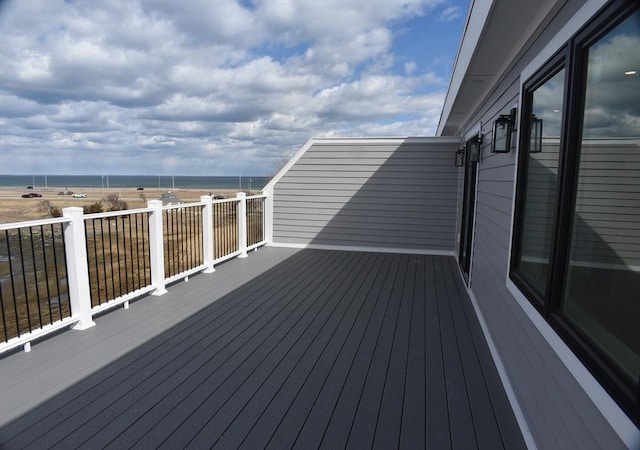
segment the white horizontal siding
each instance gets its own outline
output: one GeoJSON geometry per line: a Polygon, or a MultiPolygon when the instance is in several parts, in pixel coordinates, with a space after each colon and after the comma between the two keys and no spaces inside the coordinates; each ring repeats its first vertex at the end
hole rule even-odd
{"type": "MultiPolygon", "coordinates": [[[[478,188],[475,221],[473,259],[470,287],[485,321],[529,430],[539,448],[624,448],[620,437],[569,368],[570,362],[563,361],[563,355],[550,345],[549,337],[543,334],[530,315],[538,314],[533,307],[525,310],[507,287],[515,166],[517,157],[516,132],[513,137],[511,154],[494,154],[490,153],[491,137],[491,125],[496,118],[520,103],[520,72],[536,57],[537,53],[573,15],[580,5],[569,1],[522,57],[489,98],[485,99],[465,128],[474,134],[482,124],[485,132],[482,159],[478,167],[478,188]]],[[[580,199],[580,213],[588,216],[589,230],[597,229],[601,236],[620,235],[619,230],[613,229],[620,224],[605,220],[610,212],[601,209],[611,197],[632,209],[628,212],[635,221],[635,200],[640,198],[639,186],[629,181],[637,172],[636,167],[629,167],[618,183],[608,184],[623,171],[614,172],[617,166],[599,166],[598,174],[586,172],[591,177],[601,176],[610,195],[592,185],[578,186],[579,190],[590,191],[580,199]]],[[[638,239],[635,230],[627,226],[625,239],[606,239],[611,246],[625,245],[629,252],[638,239]]],[[[548,160],[550,154],[543,149],[543,153],[536,155],[540,169],[554,174],[558,171],[548,160]]],[[[622,157],[616,149],[610,149],[606,156],[590,153],[590,161],[613,161],[622,157]]],[[[546,200],[545,185],[531,186],[532,191],[539,189],[539,201],[546,200]]],[[[532,223],[525,225],[534,228],[542,221],[541,217],[532,217],[532,223]]],[[[618,257],[625,256],[620,247],[618,257]]]]}
{"type": "Polygon", "coordinates": [[[274,204],[273,241],[284,244],[406,249],[426,251],[454,251],[457,207],[458,170],[453,164],[454,154],[458,146],[457,140],[432,138],[417,141],[363,140],[318,141],[313,143],[277,181],[274,187],[274,204]]]}

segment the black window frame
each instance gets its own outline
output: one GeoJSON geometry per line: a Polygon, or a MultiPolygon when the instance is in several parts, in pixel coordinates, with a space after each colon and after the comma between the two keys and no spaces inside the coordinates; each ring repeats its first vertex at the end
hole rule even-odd
{"type": "MultiPolygon", "coordinates": [[[[529,151],[518,151],[518,173],[516,179],[516,196],[513,234],[514,238],[511,249],[510,268],[510,277],[514,283],[543,315],[550,313],[550,306],[543,296],[519,274],[517,264],[521,250],[521,242],[520,237],[523,230],[523,207],[526,194],[527,180],[528,159],[529,151]]],[[[523,86],[522,102],[523,106],[520,125],[519,149],[528,149],[530,130],[530,124],[527,118],[531,115],[533,92],[562,70],[565,70],[563,107],[561,123],[561,129],[565,129],[568,97],[568,50],[566,46],[561,49],[529,80],[523,86]]],[[[556,187],[556,207],[554,211],[554,224],[558,220],[559,211],[557,199],[560,195],[560,176],[563,171],[563,152],[565,138],[561,133],[560,140],[560,150],[558,171],[559,177],[556,187]]],[[[553,273],[551,269],[546,289],[547,295],[550,291],[550,283],[553,273]]],[[[556,227],[554,226],[551,239],[552,244],[556,242],[556,227]]],[[[551,251],[550,268],[553,269],[553,251],[551,251]]]]}
{"type": "Polygon", "coordinates": [[[589,47],[604,36],[628,17],[640,9],[633,0],[607,4],[559,50],[528,80],[523,85],[517,174],[509,278],[579,358],[635,424],[640,426],[640,379],[631,384],[623,379],[606,355],[589,342],[561,316],[561,303],[568,266],[573,215],[578,179],[578,170],[583,114],[585,103],[587,56],[589,47]],[[529,117],[532,111],[533,92],[564,68],[565,72],[560,144],[553,225],[546,292],[543,296],[518,273],[518,266],[521,249],[529,151],[529,117]]]}

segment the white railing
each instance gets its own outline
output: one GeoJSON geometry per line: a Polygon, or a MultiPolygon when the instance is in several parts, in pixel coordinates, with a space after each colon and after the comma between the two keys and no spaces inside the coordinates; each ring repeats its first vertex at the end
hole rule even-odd
{"type": "Polygon", "coordinates": [[[80,207],[63,208],[64,218],[0,225],[0,265],[5,258],[9,260],[8,269],[0,267],[0,311],[1,315],[0,353],[21,346],[28,352],[33,340],[65,327],[81,330],[94,326],[93,315],[119,305],[128,308],[131,300],[146,294],[164,295],[167,285],[199,272],[213,273],[216,265],[233,257],[245,258],[248,251],[266,244],[266,195],[247,196],[239,192],[235,198],[216,200],[204,195],[199,202],[165,206],[158,200],[149,201],[146,208],[85,215],[80,207]],[[45,263],[49,259],[64,260],[64,270],[55,269],[55,274],[45,263]],[[11,264],[17,257],[10,253],[14,247],[20,249],[19,263],[11,264]],[[49,284],[59,287],[52,299],[49,284]],[[23,241],[31,244],[31,251],[24,252],[23,241]],[[48,247],[54,247],[60,255],[47,253],[48,247]],[[28,272],[25,268],[25,259],[33,267],[28,272]],[[46,277],[46,290],[38,287],[46,277]],[[52,309],[52,301],[60,312],[56,315],[52,309]],[[38,260],[45,260],[43,268],[38,266],[38,260]],[[54,243],[45,242],[45,236],[54,243]],[[34,241],[43,243],[34,246],[34,241]],[[35,284],[35,290],[28,287],[35,284]]]}

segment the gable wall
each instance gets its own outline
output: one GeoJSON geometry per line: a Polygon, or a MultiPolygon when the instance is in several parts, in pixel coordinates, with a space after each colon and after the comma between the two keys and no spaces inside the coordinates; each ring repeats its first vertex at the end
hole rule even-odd
{"type": "Polygon", "coordinates": [[[405,140],[371,139],[316,140],[274,186],[273,242],[277,244],[307,246],[354,247],[409,250],[419,252],[453,254],[456,220],[456,205],[458,168],[454,167],[453,160],[459,141],[454,138],[422,138],[405,140]]]}

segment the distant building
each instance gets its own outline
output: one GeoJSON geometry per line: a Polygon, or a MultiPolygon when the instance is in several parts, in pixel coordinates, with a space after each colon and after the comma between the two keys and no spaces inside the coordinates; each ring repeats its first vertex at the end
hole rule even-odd
{"type": "Polygon", "coordinates": [[[166,191],[168,192],[162,195],[160,200],[161,200],[164,206],[182,204],[183,202],[180,198],[175,195],[172,191],[166,191]]]}

